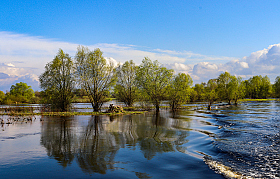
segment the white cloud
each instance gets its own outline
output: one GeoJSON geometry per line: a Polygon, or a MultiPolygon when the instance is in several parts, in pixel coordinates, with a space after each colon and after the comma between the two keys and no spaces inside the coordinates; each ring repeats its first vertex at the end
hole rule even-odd
{"type": "Polygon", "coordinates": [[[269,47],[259,51],[251,53],[251,55],[243,58],[243,61],[248,63],[248,65],[251,71],[251,75],[253,76],[256,75],[260,75],[264,76],[267,75],[270,77],[271,81],[274,81],[276,77],[280,75],[280,44],[273,44],[275,45],[270,45],[269,47]]]}
{"type": "Polygon", "coordinates": [[[215,78],[223,71],[220,71],[220,67],[216,64],[208,62],[201,62],[195,65],[194,64],[193,70],[191,74],[191,76],[194,76],[195,80],[194,79],[194,83],[197,83],[198,81],[202,82],[206,82],[210,79],[215,78]]]}
{"type": "Polygon", "coordinates": [[[5,64],[10,67],[14,67],[16,66],[11,63],[7,63],[9,64],[5,64]]]}
{"type": "Polygon", "coordinates": [[[2,91],[6,91],[10,89],[11,85],[13,85],[16,83],[21,82],[25,82],[35,90],[39,90],[39,80],[37,75],[33,74],[30,73],[30,69],[29,71],[28,68],[19,68],[14,65],[10,64],[8,64],[0,63],[0,90],[2,91]]]}
{"type": "Polygon", "coordinates": [[[118,63],[114,58],[110,57],[111,58],[105,57],[107,64],[112,63],[114,67],[116,67],[120,64],[122,63],[118,63]]]}
{"type": "MultiPolygon", "coordinates": [[[[239,76],[245,79],[249,78],[256,75],[261,75],[263,76],[268,75],[273,83],[276,77],[280,75],[280,44],[274,44],[265,49],[256,52],[252,52],[250,56],[244,57],[240,60],[241,59],[235,59],[231,60],[226,63],[222,64],[223,63],[202,62],[195,64],[192,69],[191,66],[184,72],[190,74],[194,81],[194,83],[207,82],[209,79],[216,78],[222,73],[226,71],[234,75],[239,76]]],[[[168,64],[168,66],[173,68],[176,71],[184,71],[182,67],[187,66],[184,64],[179,64],[173,63],[175,64],[168,64]]]]}

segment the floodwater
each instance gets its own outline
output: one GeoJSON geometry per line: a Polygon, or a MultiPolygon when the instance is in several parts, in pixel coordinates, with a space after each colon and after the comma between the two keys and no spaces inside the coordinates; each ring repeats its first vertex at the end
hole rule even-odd
{"type": "MultiPolygon", "coordinates": [[[[202,104],[191,104],[197,107],[172,113],[168,110],[161,110],[158,115],[152,112],[139,115],[130,115],[110,117],[106,116],[43,117],[39,116],[33,117],[32,121],[26,121],[20,120],[13,123],[0,125],[0,178],[127,178],[246,178],[280,178],[280,115],[280,103],[276,101],[268,102],[250,102],[228,108],[219,108],[210,111],[200,108],[202,104]]],[[[0,116],[7,123],[8,116],[0,116]]]]}

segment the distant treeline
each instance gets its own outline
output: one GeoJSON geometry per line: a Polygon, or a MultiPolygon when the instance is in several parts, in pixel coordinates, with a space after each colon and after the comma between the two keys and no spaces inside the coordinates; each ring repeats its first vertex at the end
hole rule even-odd
{"type": "Polygon", "coordinates": [[[280,98],[280,77],[277,77],[273,86],[267,76],[254,76],[246,81],[227,72],[222,73],[216,79],[211,79],[206,83],[196,84],[193,86],[192,78],[187,74],[183,73],[175,74],[174,70],[165,68],[157,61],[151,61],[147,56],[143,59],[142,63],[138,66],[131,60],[114,67],[113,63],[105,60],[102,53],[99,48],[92,51],[87,48],[80,45],[74,58],[70,57],[67,53],[60,49],[55,58],[45,66],[45,71],[39,78],[40,82],[41,92],[35,92],[25,83],[18,83],[12,86],[9,92],[5,93],[0,90],[0,104],[29,103],[42,103],[48,105],[52,111],[70,111],[72,102],[91,102],[94,111],[100,111],[103,104],[111,97],[123,102],[128,106],[132,106],[137,101],[141,106],[146,107],[153,105],[158,112],[160,104],[163,100],[168,100],[171,108],[175,110],[187,102],[205,101],[209,102],[209,106],[216,101],[224,101],[230,104],[233,103],[237,104],[239,99],[248,98],[254,99],[273,98],[280,98]]]}

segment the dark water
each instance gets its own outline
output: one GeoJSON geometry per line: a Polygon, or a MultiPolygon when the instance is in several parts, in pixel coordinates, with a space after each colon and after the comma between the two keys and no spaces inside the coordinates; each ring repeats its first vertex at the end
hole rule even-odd
{"type": "Polygon", "coordinates": [[[235,177],[236,178],[241,177],[264,178],[280,178],[280,115],[280,103],[272,101],[273,102],[254,102],[224,110],[219,111],[215,114],[209,114],[210,117],[217,121],[214,123],[222,127],[216,135],[214,145],[219,153],[218,155],[205,158],[210,167],[221,172],[227,176],[235,177]]]}
{"type": "MultiPolygon", "coordinates": [[[[259,178],[279,178],[280,168],[279,164],[280,152],[280,119],[279,115],[280,103],[276,102],[258,102],[256,103],[246,103],[237,107],[209,111],[205,110],[183,110],[173,114],[166,110],[162,110],[159,115],[148,113],[141,115],[132,115],[111,117],[105,116],[77,116],[65,118],[36,116],[36,120],[29,122],[18,122],[0,126],[0,178],[128,178],[240,178],[244,177],[259,178]]],[[[8,116],[0,116],[6,121],[8,116]]]]}

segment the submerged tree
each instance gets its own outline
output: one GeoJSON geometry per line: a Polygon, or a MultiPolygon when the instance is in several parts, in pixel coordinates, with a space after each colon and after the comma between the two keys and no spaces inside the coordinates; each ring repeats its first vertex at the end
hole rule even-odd
{"type": "Polygon", "coordinates": [[[218,100],[218,96],[217,89],[218,86],[217,79],[210,79],[208,82],[206,88],[205,86],[205,91],[204,95],[205,95],[204,99],[207,100],[209,104],[208,103],[208,107],[209,111],[211,109],[211,105],[217,100],[218,100]]]}
{"type": "Polygon", "coordinates": [[[116,69],[117,82],[115,87],[114,90],[115,95],[118,100],[123,102],[128,106],[132,106],[135,101],[137,100],[138,96],[138,88],[136,82],[136,73],[137,67],[133,61],[131,59],[130,61],[126,61],[123,65],[119,65],[116,69]]]}
{"type": "Polygon", "coordinates": [[[238,100],[244,98],[245,94],[245,87],[244,82],[241,77],[238,77],[238,78],[234,76],[232,76],[231,84],[230,84],[232,99],[233,99],[235,104],[237,105],[238,100]]]}
{"type": "Polygon", "coordinates": [[[73,72],[74,68],[72,60],[70,56],[61,49],[60,49],[58,53],[52,62],[48,63],[45,67],[45,71],[39,78],[40,83],[40,87],[44,90],[43,92],[43,96],[44,102],[50,104],[52,109],[52,110],[59,111],[67,111],[70,109],[73,96],[74,84],[74,79],[73,72]]]}
{"type": "Polygon", "coordinates": [[[137,71],[137,75],[136,79],[140,89],[143,94],[143,96],[147,97],[150,102],[156,107],[156,112],[159,112],[159,107],[162,100],[167,98],[168,92],[168,91],[167,87],[170,85],[173,74],[173,71],[161,66],[159,62],[157,61],[152,62],[149,58],[145,57],[142,62],[142,63],[137,71]]]}
{"type": "Polygon", "coordinates": [[[76,75],[77,81],[80,86],[85,89],[91,103],[94,111],[99,111],[109,95],[110,90],[115,83],[116,80],[114,72],[114,66],[112,62],[107,63],[106,59],[102,55],[103,53],[98,48],[91,52],[87,47],[79,46],[77,50],[76,57],[76,75]]]}
{"type": "Polygon", "coordinates": [[[217,79],[218,88],[217,89],[219,96],[221,100],[225,100],[229,103],[227,104],[231,104],[231,102],[233,99],[232,93],[233,87],[233,83],[231,83],[232,79],[232,75],[231,77],[230,73],[226,72],[221,74],[220,74],[218,78],[217,79]]]}
{"type": "Polygon", "coordinates": [[[179,73],[179,74],[175,76],[175,77],[172,81],[170,87],[169,85],[168,96],[169,102],[172,109],[173,110],[178,109],[182,104],[187,102],[190,98],[190,92],[191,94],[190,87],[193,82],[191,77],[189,76],[191,75],[187,75],[184,73],[179,73]]]}

